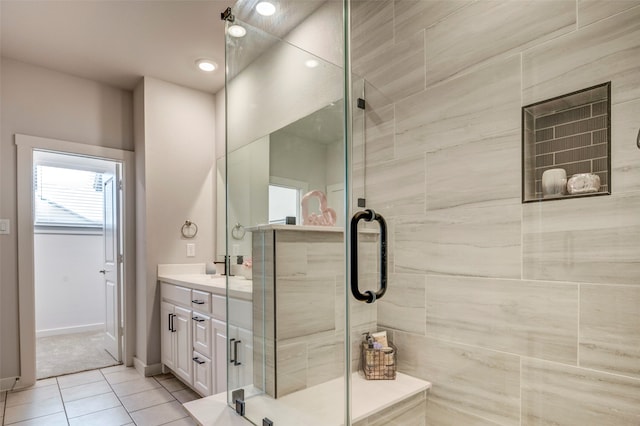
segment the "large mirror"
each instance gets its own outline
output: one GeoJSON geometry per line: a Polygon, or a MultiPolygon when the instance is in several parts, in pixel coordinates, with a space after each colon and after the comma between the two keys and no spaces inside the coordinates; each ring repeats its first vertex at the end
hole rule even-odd
{"type": "MultiPolygon", "coordinates": [[[[229,254],[233,256],[251,256],[251,234],[245,229],[262,224],[285,224],[285,217],[294,217],[297,225],[302,224],[300,204],[302,196],[309,191],[319,190],[327,194],[327,205],[338,212],[342,212],[344,208],[343,133],[343,100],[340,99],[282,128],[228,153],[228,162],[230,173],[227,177],[235,190],[228,197],[229,229],[225,231],[225,158],[218,159],[218,196],[217,253],[225,254],[225,236],[228,230],[230,239],[229,254]]],[[[309,204],[309,211],[319,211],[317,200],[312,198],[309,204]]],[[[344,215],[338,213],[336,226],[344,226],[344,215]]]]}

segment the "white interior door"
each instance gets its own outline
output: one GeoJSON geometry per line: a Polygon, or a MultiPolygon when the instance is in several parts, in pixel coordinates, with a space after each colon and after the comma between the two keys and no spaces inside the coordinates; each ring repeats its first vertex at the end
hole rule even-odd
{"type": "Polygon", "coordinates": [[[103,177],[104,217],[104,269],[100,272],[104,274],[105,305],[106,316],[105,321],[105,332],[104,341],[105,349],[118,362],[122,360],[121,353],[120,300],[121,278],[120,257],[120,193],[118,180],[119,172],[119,165],[116,165],[115,174],[105,173],[103,177]]]}

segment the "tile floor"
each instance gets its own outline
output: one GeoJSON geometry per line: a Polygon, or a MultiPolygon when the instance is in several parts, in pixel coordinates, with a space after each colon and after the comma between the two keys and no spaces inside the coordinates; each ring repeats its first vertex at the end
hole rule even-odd
{"type": "Polygon", "coordinates": [[[167,374],[144,378],[135,369],[120,366],[106,368],[40,380],[32,387],[22,390],[6,392],[0,392],[0,424],[5,425],[22,425],[55,426],[61,425],[106,426],[127,425],[150,426],[161,425],[182,426],[195,425],[181,404],[200,397],[172,375],[167,374]]]}

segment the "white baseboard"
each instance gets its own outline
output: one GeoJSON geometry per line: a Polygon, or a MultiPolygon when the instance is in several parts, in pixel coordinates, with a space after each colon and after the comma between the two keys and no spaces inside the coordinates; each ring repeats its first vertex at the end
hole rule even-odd
{"type": "Polygon", "coordinates": [[[67,327],[51,329],[39,330],[36,331],[36,338],[52,336],[57,335],[79,333],[96,331],[101,331],[105,329],[105,323],[97,323],[95,324],[90,324],[78,326],[67,327]]]}
{"type": "Polygon", "coordinates": [[[9,390],[13,388],[18,388],[18,385],[16,385],[16,380],[17,382],[18,377],[7,377],[9,378],[4,378],[0,379],[0,391],[4,391],[9,390]]]}
{"type": "Polygon", "coordinates": [[[133,357],[133,365],[137,372],[146,377],[148,377],[162,373],[162,364],[160,363],[149,365],[146,364],[136,357],[133,357]]]}

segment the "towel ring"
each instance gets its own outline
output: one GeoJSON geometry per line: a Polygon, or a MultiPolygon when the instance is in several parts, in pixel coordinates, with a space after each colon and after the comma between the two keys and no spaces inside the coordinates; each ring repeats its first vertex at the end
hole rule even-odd
{"type": "Polygon", "coordinates": [[[233,239],[237,240],[241,240],[244,238],[246,231],[244,227],[241,224],[237,223],[236,224],[232,229],[231,234],[233,239]]]}
{"type": "Polygon", "coordinates": [[[183,237],[187,239],[191,239],[195,237],[197,235],[198,231],[198,227],[195,223],[188,220],[187,219],[183,225],[182,225],[181,229],[181,233],[183,237]]]}

